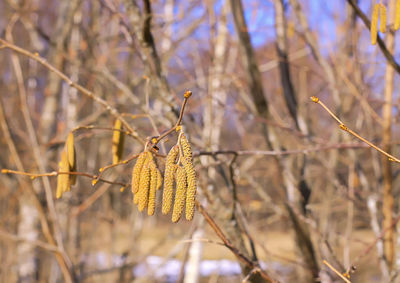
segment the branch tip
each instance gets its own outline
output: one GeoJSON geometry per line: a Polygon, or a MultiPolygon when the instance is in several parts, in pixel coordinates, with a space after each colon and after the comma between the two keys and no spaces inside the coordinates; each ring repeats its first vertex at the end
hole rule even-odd
{"type": "Polygon", "coordinates": [[[186,91],[184,94],[184,98],[187,98],[185,99],[189,98],[192,94],[192,92],[190,91],[186,91]]]}

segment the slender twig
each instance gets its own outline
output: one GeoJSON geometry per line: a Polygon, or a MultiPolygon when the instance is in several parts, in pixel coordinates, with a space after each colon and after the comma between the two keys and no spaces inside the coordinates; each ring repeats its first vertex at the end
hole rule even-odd
{"type": "Polygon", "coordinates": [[[98,178],[98,176],[87,173],[81,172],[67,172],[55,171],[44,173],[28,173],[26,172],[7,169],[3,169],[2,168],[1,173],[6,174],[12,174],[28,176],[32,179],[34,179],[38,177],[45,177],[56,176],[60,174],[77,175],[87,177],[97,181],[91,183],[94,185],[99,181],[110,184],[119,185],[123,187],[128,187],[130,184],[120,182],[116,182],[101,178],[98,178]]]}
{"type": "Polygon", "coordinates": [[[151,142],[155,145],[157,144],[157,143],[168,135],[175,130],[176,130],[177,127],[181,125],[186,104],[189,98],[192,94],[192,92],[190,91],[186,91],[184,95],[184,99],[182,104],[178,119],[175,125],[170,129],[161,134],[161,135],[157,137],[156,136],[154,141],[151,142]]]}
{"type": "Polygon", "coordinates": [[[27,50],[13,44],[1,38],[0,39],[1,46],[12,50],[13,51],[26,56],[39,63],[58,76],[63,80],[70,86],[76,89],[88,97],[92,99],[105,107],[110,113],[112,115],[121,121],[123,124],[129,131],[133,137],[141,143],[144,144],[145,142],[130,125],[119,113],[119,112],[106,101],[91,91],[79,84],[71,80],[69,77],[49,63],[44,58],[40,57],[38,53],[32,53],[27,50]]]}
{"type": "Polygon", "coordinates": [[[351,283],[352,282],[345,277],[345,276],[338,271],[330,264],[325,260],[323,260],[323,263],[326,265],[333,271],[341,278],[347,283],[351,283]]]}
{"type": "Polygon", "coordinates": [[[0,238],[6,239],[19,242],[25,242],[30,244],[41,248],[51,252],[55,252],[61,254],[62,252],[60,248],[55,245],[49,244],[42,241],[36,240],[32,240],[25,237],[23,237],[6,232],[7,231],[0,230],[0,238]]]}
{"type": "Polygon", "coordinates": [[[341,129],[349,133],[365,143],[379,152],[389,158],[389,160],[395,162],[400,163],[400,160],[372,143],[367,140],[346,126],[329,108],[318,98],[312,95],[311,100],[314,102],[322,106],[330,115],[330,116],[338,122],[341,129]]]}
{"type": "Polygon", "coordinates": [[[259,268],[259,266],[254,262],[241,253],[227,238],[221,229],[208,213],[207,213],[202,205],[196,200],[196,207],[197,205],[199,211],[217,235],[223,242],[228,249],[235,254],[235,255],[241,262],[247,266],[252,270],[258,268],[257,270],[261,276],[263,278],[268,282],[278,282],[278,281],[274,279],[263,270],[259,268]]]}
{"type": "Polygon", "coordinates": [[[247,155],[255,155],[278,156],[284,155],[305,154],[309,154],[307,153],[322,151],[334,149],[340,149],[361,148],[365,148],[369,146],[359,143],[338,143],[338,144],[302,149],[295,150],[277,151],[250,150],[225,150],[205,151],[201,151],[193,152],[193,157],[198,157],[204,155],[238,155],[242,156],[247,155]]]}
{"type": "Polygon", "coordinates": [[[99,171],[99,176],[98,174],[97,179],[100,179],[102,175],[105,171],[109,169],[117,166],[126,164],[128,163],[139,156],[141,154],[134,154],[128,158],[117,163],[108,165],[100,168],[99,171]]]}
{"type": "Polygon", "coordinates": [[[74,128],[71,132],[75,132],[81,130],[97,130],[114,131],[118,131],[129,136],[136,138],[132,133],[123,129],[119,129],[107,127],[102,127],[91,125],[87,125],[89,126],[78,126],[74,128]]]}

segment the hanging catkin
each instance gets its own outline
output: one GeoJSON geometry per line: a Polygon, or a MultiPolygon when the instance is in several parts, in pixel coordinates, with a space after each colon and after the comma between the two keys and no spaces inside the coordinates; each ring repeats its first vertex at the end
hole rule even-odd
{"type": "Polygon", "coordinates": [[[387,11],[386,6],[381,3],[379,4],[380,6],[379,10],[380,18],[380,31],[381,33],[385,33],[386,32],[387,20],[387,11]]]}
{"type": "Polygon", "coordinates": [[[148,214],[149,216],[154,214],[155,210],[155,206],[156,194],[158,178],[158,170],[154,162],[153,162],[149,164],[150,172],[150,186],[148,200],[148,214]]]}
{"type": "Polygon", "coordinates": [[[194,215],[195,201],[197,185],[196,182],[196,175],[192,162],[189,162],[186,158],[182,158],[181,156],[181,161],[184,168],[186,172],[187,179],[187,183],[186,204],[186,219],[190,221],[191,220],[192,220],[194,215]]]}
{"type": "Polygon", "coordinates": [[[176,159],[178,155],[179,151],[179,147],[176,145],[172,147],[168,154],[166,158],[166,161],[164,177],[164,188],[163,192],[162,209],[162,213],[164,214],[168,214],[171,208],[172,204],[173,189],[174,179],[174,175],[176,167],[175,166],[176,159]]]}
{"type": "Polygon", "coordinates": [[[192,152],[191,147],[185,135],[182,133],[180,138],[180,142],[182,147],[183,154],[187,159],[188,161],[192,162],[192,152]]]}
{"type": "Polygon", "coordinates": [[[394,29],[397,30],[400,28],[400,0],[396,0],[395,14],[394,29]]]}
{"type": "Polygon", "coordinates": [[[118,129],[114,131],[113,132],[112,144],[113,164],[120,162],[122,157],[124,146],[125,135],[120,131],[117,130],[122,130],[122,122],[118,119],[117,118],[114,125],[114,129],[118,129]]]}
{"type": "Polygon", "coordinates": [[[138,204],[138,211],[142,211],[147,207],[148,203],[148,195],[150,184],[150,168],[149,166],[150,160],[147,160],[143,167],[143,168],[140,174],[140,178],[138,194],[139,201],[138,204]]]}
{"type": "MultiPolygon", "coordinates": [[[[68,174],[58,174],[57,179],[57,185],[56,198],[60,198],[64,192],[69,191],[70,191],[70,175],[68,174]]],[[[67,154],[65,150],[61,152],[61,158],[59,164],[59,172],[69,172],[69,166],[67,154]]]]}
{"type": "MultiPolygon", "coordinates": [[[[66,147],[68,163],[69,165],[69,171],[72,172],[76,172],[76,155],[74,141],[74,136],[72,132],[68,134],[68,136],[65,147],[66,147]]],[[[75,185],[77,175],[70,175],[70,183],[71,185],[75,185]]]]}
{"type": "Polygon", "coordinates": [[[137,193],[139,189],[140,175],[141,172],[147,156],[146,152],[142,152],[138,157],[135,165],[132,172],[132,176],[131,187],[132,193],[136,194],[137,193]]]}
{"type": "Polygon", "coordinates": [[[374,45],[376,44],[378,33],[378,24],[380,5],[378,4],[376,4],[373,9],[371,23],[370,32],[371,30],[371,44],[374,45]]]}
{"type": "Polygon", "coordinates": [[[178,166],[176,170],[175,176],[176,182],[176,188],[175,197],[172,215],[172,222],[178,222],[182,214],[186,199],[186,193],[187,185],[186,172],[184,168],[180,166],[178,166]]]}
{"type": "Polygon", "coordinates": [[[159,169],[157,167],[157,184],[156,188],[157,190],[161,189],[162,185],[162,181],[163,181],[162,175],[159,169]]]}

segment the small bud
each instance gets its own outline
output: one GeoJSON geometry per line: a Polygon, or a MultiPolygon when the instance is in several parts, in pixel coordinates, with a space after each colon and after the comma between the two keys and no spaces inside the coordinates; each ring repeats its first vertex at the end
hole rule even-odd
{"type": "Polygon", "coordinates": [[[93,179],[92,182],[92,186],[95,186],[97,184],[98,180],[99,179],[93,179]]]}
{"type": "Polygon", "coordinates": [[[7,169],[3,169],[2,168],[1,173],[5,174],[9,172],[9,170],[7,169]]]}
{"type": "Polygon", "coordinates": [[[315,96],[311,96],[310,98],[313,102],[318,103],[319,102],[319,98],[315,96]]]}
{"type": "Polygon", "coordinates": [[[184,93],[184,97],[187,98],[189,98],[192,94],[192,92],[191,91],[187,91],[184,93]]]}

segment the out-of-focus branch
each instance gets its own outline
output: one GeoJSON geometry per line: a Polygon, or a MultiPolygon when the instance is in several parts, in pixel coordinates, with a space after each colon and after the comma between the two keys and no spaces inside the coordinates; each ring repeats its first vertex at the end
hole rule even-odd
{"type": "Polygon", "coordinates": [[[119,112],[106,101],[89,90],[77,83],[72,81],[71,79],[62,72],[50,64],[45,59],[41,57],[37,54],[32,53],[27,50],[17,46],[1,38],[0,39],[0,48],[7,48],[13,51],[28,57],[36,61],[52,72],[56,74],[69,85],[95,101],[105,107],[109,111],[111,115],[120,120],[124,125],[131,133],[133,137],[141,143],[144,144],[145,142],[130,125],[119,113],[119,112]]]}
{"type": "MultiPolygon", "coordinates": [[[[385,73],[385,81],[384,94],[385,102],[382,109],[383,117],[383,129],[382,136],[383,150],[391,154],[392,126],[393,88],[394,84],[394,67],[387,62],[385,73]]],[[[382,211],[384,219],[383,220],[383,229],[390,227],[393,220],[394,206],[393,185],[392,162],[386,158],[382,159],[383,189],[383,202],[382,211]]],[[[389,269],[392,272],[395,259],[395,240],[394,229],[388,229],[388,231],[383,239],[385,259],[389,269]]],[[[395,38],[393,32],[389,31],[386,36],[386,42],[388,51],[393,54],[395,50],[395,38]]],[[[395,17],[395,0],[389,0],[389,18],[392,22],[395,17]]]]}
{"type": "Polygon", "coordinates": [[[200,213],[201,213],[207,222],[217,235],[223,242],[226,247],[244,264],[250,268],[250,270],[258,269],[256,273],[260,274],[262,278],[268,282],[279,282],[273,278],[269,275],[256,264],[251,260],[244,255],[235,247],[234,247],[217,224],[212,218],[205,210],[201,204],[197,201],[196,200],[196,204],[200,213]]]}

